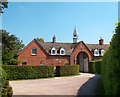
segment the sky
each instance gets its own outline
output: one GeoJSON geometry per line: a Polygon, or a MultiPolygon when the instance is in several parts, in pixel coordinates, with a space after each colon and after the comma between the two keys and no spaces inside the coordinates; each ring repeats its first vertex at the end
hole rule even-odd
{"type": "Polygon", "coordinates": [[[97,44],[101,36],[104,40],[104,44],[109,44],[110,41],[114,32],[115,26],[115,25],[118,21],[118,3],[116,2],[9,2],[8,7],[7,9],[4,9],[4,13],[2,16],[2,28],[11,34],[13,34],[20,38],[19,39],[23,40],[23,43],[26,45],[30,42],[35,38],[40,37],[38,38],[42,38],[47,42],[51,42],[54,35],[56,36],[56,42],[68,42],[72,43],[73,41],[73,33],[75,26],[76,26],[79,36],[78,35],[79,41],[84,41],[85,43],[96,44],[97,44]]]}

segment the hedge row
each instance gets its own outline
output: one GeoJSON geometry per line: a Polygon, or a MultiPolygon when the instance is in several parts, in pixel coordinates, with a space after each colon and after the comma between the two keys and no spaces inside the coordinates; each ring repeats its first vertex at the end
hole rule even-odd
{"type": "Polygon", "coordinates": [[[92,73],[101,74],[101,62],[103,61],[91,61],[90,63],[89,61],[90,69],[89,67],[89,72],[92,73]]]}
{"type": "Polygon", "coordinates": [[[72,66],[74,65],[71,65],[67,66],[56,66],[56,76],[64,76],[75,75],[79,74],[79,65],[76,65],[72,66]]]}
{"type": "Polygon", "coordinates": [[[120,95],[120,22],[119,22],[115,30],[115,34],[114,34],[110,43],[110,45],[108,49],[105,53],[103,57],[101,73],[102,75],[102,86],[103,86],[101,90],[102,90],[102,93],[100,94],[104,95],[102,94],[107,95],[116,95],[114,96],[119,97],[120,95]]]}
{"type": "Polygon", "coordinates": [[[42,78],[53,77],[54,75],[54,66],[49,66],[45,65],[47,66],[3,66],[3,67],[7,74],[7,79],[10,80],[25,79],[31,79],[42,78]]]}

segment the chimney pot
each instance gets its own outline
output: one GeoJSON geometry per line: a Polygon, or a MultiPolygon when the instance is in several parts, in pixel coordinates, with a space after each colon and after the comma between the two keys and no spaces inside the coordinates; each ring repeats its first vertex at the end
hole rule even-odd
{"type": "Polygon", "coordinates": [[[102,36],[99,41],[99,45],[103,45],[103,41],[102,36]]]}
{"type": "Polygon", "coordinates": [[[54,34],[53,41],[54,44],[56,42],[56,38],[54,34]]]}

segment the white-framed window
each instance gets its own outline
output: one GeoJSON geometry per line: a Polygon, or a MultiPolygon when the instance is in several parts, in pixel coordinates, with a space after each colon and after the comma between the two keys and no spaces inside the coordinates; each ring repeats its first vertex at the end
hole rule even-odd
{"type": "Polygon", "coordinates": [[[34,55],[37,55],[37,48],[32,48],[32,53],[30,54],[34,55]]]}
{"type": "Polygon", "coordinates": [[[51,54],[54,55],[56,55],[57,52],[54,46],[51,50],[51,54]]]}
{"type": "Polygon", "coordinates": [[[60,55],[65,55],[65,50],[66,49],[62,48],[60,50],[60,55]]]}
{"type": "Polygon", "coordinates": [[[99,51],[100,50],[96,49],[94,51],[94,56],[99,56],[99,51]]]}
{"type": "Polygon", "coordinates": [[[105,51],[103,48],[101,51],[101,52],[102,57],[105,51]]]}

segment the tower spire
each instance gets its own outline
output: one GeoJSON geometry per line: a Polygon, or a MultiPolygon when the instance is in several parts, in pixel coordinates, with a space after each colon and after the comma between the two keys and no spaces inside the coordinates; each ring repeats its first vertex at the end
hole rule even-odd
{"type": "Polygon", "coordinates": [[[78,41],[78,34],[76,26],[75,26],[73,34],[73,43],[77,43],[78,41]]]}

